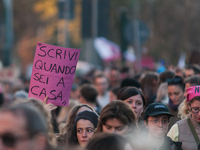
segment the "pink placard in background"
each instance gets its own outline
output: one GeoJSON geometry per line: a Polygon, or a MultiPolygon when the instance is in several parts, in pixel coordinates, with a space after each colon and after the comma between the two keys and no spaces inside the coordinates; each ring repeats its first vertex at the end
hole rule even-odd
{"type": "Polygon", "coordinates": [[[61,47],[47,44],[38,42],[37,45],[34,59],[32,72],[29,90],[29,98],[31,98],[32,97],[43,101],[46,96],[48,96],[47,103],[52,103],[57,106],[66,106],[68,105],[71,89],[73,83],[75,71],[76,71],[76,66],[79,58],[80,50],[81,49],[74,49],[61,47]]]}

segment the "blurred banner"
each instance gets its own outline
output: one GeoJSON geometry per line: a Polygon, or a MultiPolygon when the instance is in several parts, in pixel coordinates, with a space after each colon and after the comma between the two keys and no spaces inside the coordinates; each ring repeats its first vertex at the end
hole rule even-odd
{"type": "Polygon", "coordinates": [[[183,52],[182,52],[179,58],[178,65],[176,65],[180,68],[184,68],[185,66],[186,54],[183,52]]]}
{"type": "Polygon", "coordinates": [[[123,56],[125,59],[126,60],[129,62],[133,62],[132,63],[136,61],[137,59],[137,57],[136,57],[134,48],[131,46],[129,46],[127,50],[123,52],[123,56]]]}
{"type": "Polygon", "coordinates": [[[111,61],[121,59],[121,52],[120,47],[116,44],[110,41],[105,38],[101,37],[97,38],[94,41],[95,50],[97,51],[103,61],[111,61]]]}
{"type": "MultiPolygon", "coordinates": [[[[11,65],[11,66],[3,68],[4,67],[0,67],[0,79],[1,83],[3,81],[14,81],[16,82],[20,75],[20,70],[17,66],[13,65],[11,65]]],[[[0,66],[2,66],[1,64],[0,66]]]]}

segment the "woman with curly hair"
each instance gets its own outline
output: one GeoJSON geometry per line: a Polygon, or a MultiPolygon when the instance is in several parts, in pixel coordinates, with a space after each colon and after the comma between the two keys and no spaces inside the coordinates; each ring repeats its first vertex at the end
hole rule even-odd
{"type": "Polygon", "coordinates": [[[189,150],[200,149],[200,144],[199,140],[200,134],[200,87],[199,85],[197,86],[193,86],[188,88],[187,91],[187,95],[186,99],[182,105],[181,105],[179,110],[182,117],[183,118],[184,117],[185,119],[179,121],[174,124],[168,133],[168,136],[171,137],[172,140],[182,142],[182,149],[187,150],[189,150]]]}
{"type": "Polygon", "coordinates": [[[79,112],[77,116],[75,118],[75,124],[73,125],[72,134],[70,136],[71,140],[72,139],[69,144],[69,146],[76,146],[85,147],[86,145],[92,137],[93,136],[98,123],[98,117],[99,117],[96,113],[91,111],[85,110],[86,111],[79,112]]]}
{"type": "Polygon", "coordinates": [[[75,123],[75,118],[79,112],[87,110],[90,111],[94,111],[89,105],[83,104],[79,104],[75,106],[74,106],[70,112],[66,124],[63,128],[60,134],[58,135],[57,136],[57,141],[58,145],[68,145],[68,143],[73,143],[74,141],[75,140],[71,137],[73,128],[75,123]]]}

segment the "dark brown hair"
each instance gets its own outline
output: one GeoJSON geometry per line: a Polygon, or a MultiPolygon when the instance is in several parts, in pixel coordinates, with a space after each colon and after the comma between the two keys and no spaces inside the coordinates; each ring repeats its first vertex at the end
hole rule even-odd
{"type": "Polygon", "coordinates": [[[57,139],[57,143],[60,145],[67,145],[65,144],[71,145],[69,144],[73,145],[76,145],[77,143],[76,138],[75,140],[73,136],[75,135],[72,133],[74,126],[75,122],[75,118],[79,109],[82,107],[87,107],[93,111],[95,111],[88,105],[84,104],[80,104],[75,106],[74,106],[71,111],[70,110],[69,116],[67,120],[66,124],[63,128],[60,135],[58,135],[57,139]]]}
{"type": "Polygon", "coordinates": [[[125,87],[123,88],[118,91],[117,98],[119,100],[123,100],[123,101],[131,97],[139,94],[141,97],[143,102],[143,106],[145,106],[145,99],[142,92],[138,89],[135,87],[125,87]]]}
{"type": "Polygon", "coordinates": [[[142,77],[141,84],[141,88],[143,92],[146,102],[146,106],[147,105],[151,103],[154,102],[154,101],[156,97],[155,94],[156,96],[158,86],[159,84],[159,74],[155,72],[147,72],[143,78],[142,77]]]}
{"type": "Polygon", "coordinates": [[[171,79],[167,79],[168,86],[173,86],[171,85],[178,86],[184,91],[185,91],[185,86],[184,79],[183,78],[179,76],[175,76],[175,77],[171,79]]]}
{"type": "Polygon", "coordinates": [[[86,147],[85,150],[124,150],[125,148],[126,143],[125,139],[121,136],[117,134],[101,133],[96,135],[95,135],[89,142],[86,147]]]}
{"type": "Polygon", "coordinates": [[[92,103],[96,103],[96,99],[98,95],[98,91],[96,89],[94,85],[90,84],[83,84],[80,88],[80,93],[86,101],[92,103]]]}
{"type": "Polygon", "coordinates": [[[112,119],[115,118],[119,120],[119,121],[125,125],[127,125],[131,128],[129,129],[137,129],[136,116],[134,112],[131,107],[127,103],[120,100],[115,100],[109,103],[102,109],[100,114],[99,121],[97,128],[97,132],[102,132],[103,130],[103,125],[105,125],[108,119],[112,119]]]}

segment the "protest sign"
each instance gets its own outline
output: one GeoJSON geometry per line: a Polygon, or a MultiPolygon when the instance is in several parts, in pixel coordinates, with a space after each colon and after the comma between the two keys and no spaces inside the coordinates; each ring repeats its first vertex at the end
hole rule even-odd
{"type": "Polygon", "coordinates": [[[46,96],[48,96],[47,103],[52,103],[57,106],[66,106],[68,105],[71,89],[73,83],[75,71],[76,71],[76,66],[79,58],[80,50],[81,49],[75,49],[60,47],[43,43],[38,43],[36,49],[31,77],[29,92],[29,97],[37,98],[38,99],[43,101],[44,100],[46,96]]]}

